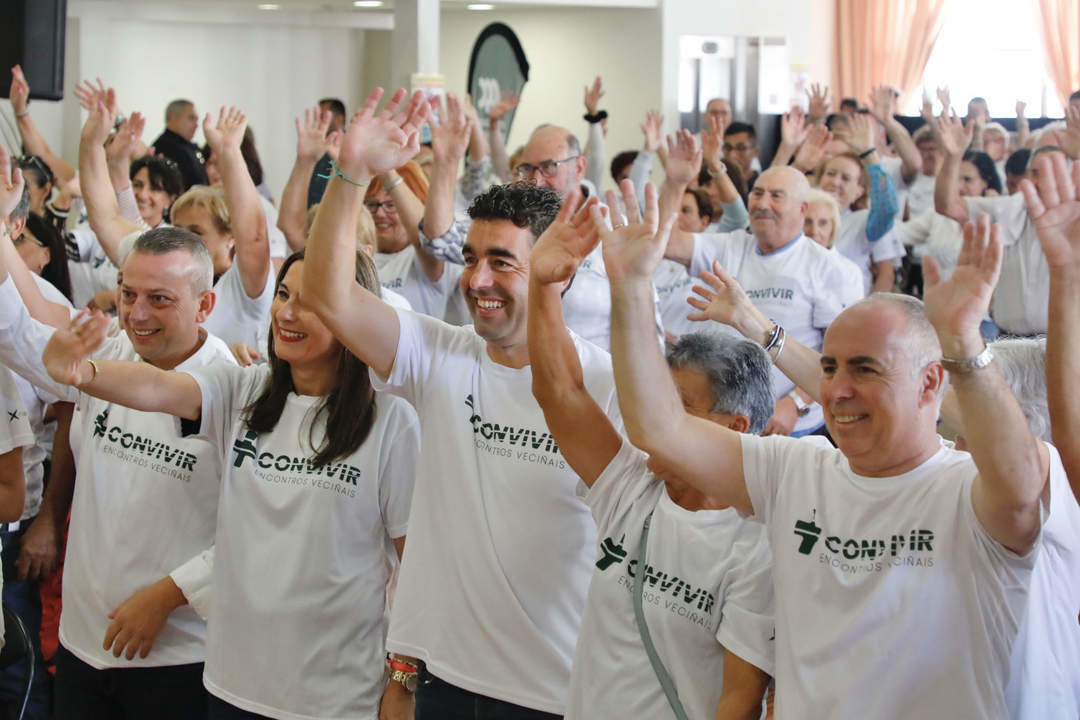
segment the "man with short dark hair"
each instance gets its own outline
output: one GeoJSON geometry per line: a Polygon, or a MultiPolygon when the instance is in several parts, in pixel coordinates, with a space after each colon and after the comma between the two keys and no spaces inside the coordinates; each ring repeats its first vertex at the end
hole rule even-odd
{"type": "Polygon", "coordinates": [[[742,122],[734,122],[725,127],[724,134],[723,149],[725,162],[733,163],[737,165],[742,173],[748,191],[752,188],[758,174],[752,167],[753,160],[758,157],[759,151],[756,134],[755,126],[742,122]]]}
{"type": "MultiPolygon", "coordinates": [[[[387,648],[405,655],[402,666],[423,659],[433,680],[417,690],[417,720],[477,714],[494,717],[548,718],[564,713],[572,657],[593,559],[596,525],[576,493],[580,480],[562,457],[532,394],[527,330],[529,256],[534,242],[553,220],[562,202],[554,189],[523,183],[491,188],[472,203],[460,285],[473,320],[473,327],[454,327],[434,318],[391,308],[339,270],[355,250],[354,228],[364,190],[338,177],[330,181],[307,245],[304,278],[306,301],[338,338],[370,367],[377,389],[403,396],[417,407],[425,439],[418,462],[409,541],[395,597],[387,648]]],[[[357,184],[406,162],[419,149],[415,134],[427,111],[418,93],[396,120],[388,120],[405,96],[400,90],[383,113],[373,116],[380,93],[373,94],[346,134],[337,160],[341,173],[357,184]]],[[[607,353],[576,337],[586,387],[608,415],[618,418],[607,353]]]]}
{"type": "Polygon", "coordinates": [[[200,148],[192,141],[198,128],[199,117],[193,102],[183,99],[179,99],[168,103],[165,115],[165,131],[152,143],[156,153],[172,160],[179,168],[183,181],[184,190],[196,185],[205,185],[209,184],[200,148]]]}

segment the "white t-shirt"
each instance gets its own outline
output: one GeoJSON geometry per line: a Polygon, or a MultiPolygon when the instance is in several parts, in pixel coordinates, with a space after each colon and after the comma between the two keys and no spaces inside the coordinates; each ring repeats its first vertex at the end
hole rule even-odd
{"type": "Polygon", "coordinates": [[[1009,683],[1006,689],[1006,699],[1012,720],[1044,720],[1048,718],[1080,718],[1080,624],[1076,621],[1080,611],[1080,509],[1066,476],[1057,450],[1051,446],[1050,511],[1043,528],[1041,549],[1036,559],[1030,587],[1029,601],[1012,651],[1009,683]]]}
{"type": "Polygon", "coordinates": [[[68,266],[72,292],[72,305],[82,309],[99,291],[111,288],[115,289],[117,285],[118,270],[108,258],[98,242],[96,236],[87,224],[82,224],[71,230],[70,237],[75,244],[79,257],[78,261],[69,258],[68,266]]]}
{"type": "Polygon", "coordinates": [[[862,273],[864,282],[863,296],[869,294],[873,284],[871,264],[891,260],[895,268],[906,253],[898,232],[895,226],[881,238],[872,243],[867,239],[866,228],[870,210],[845,211],[841,217],[841,224],[834,244],[834,248],[857,265],[862,273]]]}
{"type": "MultiPolygon", "coordinates": [[[[862,287],[852,286],[854,276],[840,255],[801,235],[786,246],[767,255],[761,255],[757,241],[749,231],[742,230],[720,235],[695,234],[689,272],[695,278],[717,261],[743,287],[754,306],[784,328],[786,333],[808,347],[820,351],[825,330],[844,308],[862,298],[862,287]]],[[[792,391],[796,385],[774,366],[771,374],[774,399],[778,400],[792,391]]],[[[798,420],[795,431],[814,429],[824,422],[821,407],[814,402],[809,413],[798,420]]]]}
{"type": "MultiPolygon", "coordinates": [[[[184,435],[180,420],[170,415],[141,412],[84,395],[75,389],[52,381],[41,364],[41,353],[54,330],[30,318],[10,278],[0,285],[0,362],[63,401],[75,403],[70,439],[79,480],[75,484],[64,572],[60,642],[79,659],[97,669],[121,667],[153,667],[203,662],[205,625],[193,609],[184,606],[171,613],[147,658],[117,658],[102,648],[109,613],[138,590],[170,574],[186,596],[196,592],[211,579],[175,571],[212,544],[221,471],[219,455],[209,442],[184,435]]],[[[216,363],[235,364],[232,355],[222,341],[208,334],[197,351],[176,368],[181,371],[216,363]]],[[[138,356],[125,334],[110,336],[93,356],[98,359],[138,361],[138,356]]]]}
{"type": "MultiPolygon", "coordinates": [[[[558,715],[564,712],[572,659],[594,558],[596,526],[582,497],[585,486],[562,457],[531,391],[531,367],[513,369],[491,361],[485,342],[470,326],[455,327],[424,315],[399,311],[400,337],[392,372],[385,381],[372,376],[377,386],[410,400],[420,416],[423,444],[418,462],[409,536],[396,592],[387,648],[425,660],[432,674],[472,692],[558,715]]],[[[621,428],[609,355],[574,335],[587,389],[617,426],[621,428]]]]}
{"type": "Polygon", "coordinates": [[[645,520],[651,515],[642,609],[657,653],[674,682],[680,699],[690,718],[713,718],[721,694],[724,648],[770,674],[773,670],[773,599],[770,552],[763,527],[740,517],[735,509],[690,512],[671,501],[664,484],[646,468],[647,456],[626,441],[585,497],[598,526],[599,545],[575,656],[566,717],[570,720],[637,717],[658,720],[674,717],[643,645],[635,619],[633,585],[642,565],[637,554],[645,520]]]}
{"type": "Polygon", "coordinates": [[[664,332],[675,336],[702,331],[707,323],[701,323],[688,320],[687,315],[695,310],[686,302],[687,298],[693,295],[692,289],[695,283],[685,267],[680,263],[665,259],[661,261],[652,279],[657,295],[664,332]]]}
{"type": "Polygon", "coordinates": [[[284,234],[278,227],[278,210],[268,198],[260,194],[259,197],[264,213],[268,236],[268,241],[270,248],[270,258],[285,259],[291,252],[284,234]]]}
{"type": "MultiPolygon", "coordinates": [[[[242,411],[260,395],[271,375],[267,365],[244,368],[220,365],[190,371],[202,390],[201,436],[209,439],[221,457],[222,469],[204,683],[210,692],[238,708],[276,718],[375,718],[384,684],[386,585],[395,552],[392,539],[405,535],[420,437],[415,411],[400,398],[378,394],[374,422],[362,446],[348,456],[317,469],[310,465],[312,417],[322,398],[290,394],[277,425],[269,434],[252,432],[242,420],[242,411]]],[[[313,441],[317,447],[324,438],[326,413],[318,416],[313,441]]]]}
{"type": "Polygon", "coordinates": [[[381,285],[403,296],[415,311],[438,318],[443,318],[447,310],[448,301],[457,287],[462,271],[461,266],[444,262],[443,272],[439,280],[433,283],[426,275],[416,255],[417,249],[411,245],[399,252],[391,254],[376,253],[374,257],[381,285]]]}
{"type": "Polygon", "coordinates": [[[993,222],[1001,224],[1001,239],[1004,246],[1001,271],[990,310],[995,322],[1006,334],[1027,335],[1046,333],[1048,325],[1049,266],[1028,213],[1023,195],[1019,193],[1010,196],[982,198],[963,198],[968,208],[969,219],[974,221],[981,212],[989,213],[993,222]]]}
{"type": "Polygon", "coordinates": [[[229,346],[242,342],[256,348],[260,347],[260,338],[267,336],[270,319],[270,309],[274,298],[276,278],[273,264],[269,262],[267,279],[261,294],[256,298],[250,298],[244,288],[238,264],[234,262],[218,279],[213,287],[216,296],[215,305],[204,325],[208,332],[218,337],[229,346]]]}
{"type": "Polygon", "coordinates": [[[853,473],[841,451],[783,437],[742,436],[743,474],[756,519],[766,524],[773,554],[776,607],[776,718],[1006,718],[1004,688],[1009,666],[1009,654],[1028,595],[1037,548],[1020,558],[990,538],[975,515],[971,501],[972,483],[978,471],[969,454],[944,447],[915,470],[893,477],[862,477],[853,473]]]}
{"type": "MultiPolygon", "coordinates": [[[[908,218],[913,217],[929,210],[934,211],[934,196],[936,184],[936,176],[926,174],[919,172],[914,180],[907,190],[907,198],[908,218]]],[[[901,216],[905,205],[900,202],[901,216]]],[[[903,217],[896,219],[899,221],[903,217]]]]}
{"type": "MultiPolygon", "coordinates": [[[[18,389],[16,385],[16,375],[0,364],[0,409],[4,419],[0,426],[0,455],[6,454],[18,448],[23,448],[23,454],[34,446],[35,436],[32,429],[18,389]]],[[[4,632],[5,628],[2,614],[0,614],[0,647],[4,646],[4,632]]],[[[0,590],[2,590],[3,578],[0,573],[0,590]]]]}
{"type": "MultiPolygon", "coordinates": [[[[33,445],[23,448],[23,465],[26,488],[24,507],[20,520],[29,520],[38,514],[42,499],[44,471],[44,462],[51,454],[53,438],[55,433],[55,424],[46,425],[45,416],[48,406],[58,401],[56,397],[44,390],[35,386],[24,378],[12,373],[35,440],[33,445]]],[[[0,365],[0,372],[7,373],[7,368],[0,365]]]]}

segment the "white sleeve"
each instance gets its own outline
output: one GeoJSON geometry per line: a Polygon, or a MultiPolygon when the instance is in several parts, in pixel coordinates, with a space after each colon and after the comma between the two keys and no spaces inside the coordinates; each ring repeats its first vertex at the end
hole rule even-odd
{"type": "Polygon", "coordinates": [[[780,482],[790,475],[797,478],[804,476],[808,465],[807,459],[800,450],[821,450],[797,439],[784,436],[761,437],[747,434],[740,434],[744,481],[753,509],[753,518],[768,525],[774,511],[780,482]],[[799,467],[796,472],[792,466],[799,467]]]}
{"type": "Polygon", "coordinates": [[[739,562],[726,573],[721,621],[716,634],[717,640],[729,651],[770,675],[775,675],[775,615],[772,573],[772,558],[767,535],[761,526],[750,524],[743,528],[745,534],[737,540],[731,553],[739,562]]]}
{"type": "Polygon", "coordinates": [[[988,213],[994,223],[1001,225],[1002,229],[1002,243],[1007,246],[1016,243],[1022,235],[1029,218],[1026,206],[1021,193],[1003,197],[965,197],[964,201],[968,209],[969,220],[975,221],[980,213],[988,213]]]}
{"type": "Polygon", "coordinates": [[[79,394],[75,388],[55,382],[47,373],[42,362],[42,354],[55,329],[33,319],[26,308],[10,276],[0,286],[0,361],[28,381],[64,401],[75,402],[79,394]]]}
{"type": "MultiPolygon", "coordinates": [[[[906,254],[906,250],[899,236],[898,229],[894,226],[887,233],[875,242],[871,244],[871,261],[878,262],[903,258],[906,254]]],[[[862,241],[867,242],[865,225],[862,230],[862,241]]]]}
{"type": "Polygon", "coordinates": [[[209,619],[211,611],[213,565],[215,556],[215,546],[211,546],[186,562],[170,574],[171,578],[184,595],[188,603],[197,614],[205,620],[209,619]]]}
{"type": "Polygon", "coordinates": [[[5,454],[15,449],[34,445],[36,440],[30,425],[27,413],[12,372],[0,365],[0,409],[3,413],[0,417],[0,454],[5,454]]]}
{"type": "Polygon", "coordinates": [[[440,329],[452,327],[442,321],[428,316],[395,308],[399,322],[399,338],[391,374],[386,378],[380,378],[374,371],[370,371],[372,382],[376,390],[387,391],[405,398],[416,407],[420,407],[423,387],[432,370],[440,365],[443,353],[439,352],[436,359],[440,329]]]}
{"type": "Polygon", "coordinates": [[[605,141],[601,122],[589,124],[587,145],[585,150],[587,161],[584,177],[599,189],[603,178],[606,164],[605,141]]]}
{"type": "Polygon", "coordinates": [[[147,231],[152,229],[146,221],[139,215],[137,202],[134,196],[132,187],[130,184],[126,189],[116,193],[116,197],[120,214],[125,219],[131,222],[137,227],[139,231],[147,231]]]}
{"type": "Polygon", "coordinates": [[[268,365],[258,365],[242,367],[224,363],[212,363],[202,367],[186,371],[198,383],[201,393],[201,408],[199,436],[207,438],[223,455],[231,440],[236,417],[255,397],[268,380],[270,371],[268,365]]]}
{"type": "Polygon", "coordinates": [[[392,539],[406,535],[411,502],[415,480],[415,465],[420,452],[420,434],[419,423],[415,410],[405,402],[390,397],[377,399],[377,403],[383,406],[380,410],[389,410],[390,416],[385,437],[390,446],[381,455],[378,483],[380,508],[384,526],[392,539]]]}
{"type": "Polygon", "coordinates": [[[619,450],[593,484],[584,498],[599,529],[611,527],[631,504],[660,481],[647,469],[647,455],[624,438],[619,450]]]}
{"type": "MultiPolygon", "coordinates": [[[[854,278],[846,274],[842,265],[838,262],[824,264],[821,274],[815,274],[816,296],[813,300],[812,315],[812,322],[814,327],[822,330],[827,329],[850,302],[845,302],[854,299],[854,293],[846,291],[854,278]]],[[[858,290],[860,297],[863,286],[860,273],[858,290]]]]}

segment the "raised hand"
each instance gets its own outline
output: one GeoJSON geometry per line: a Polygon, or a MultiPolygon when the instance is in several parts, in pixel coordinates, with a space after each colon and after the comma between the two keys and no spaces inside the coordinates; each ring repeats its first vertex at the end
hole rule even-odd
{"type": "Polygon", "coordinates": [[[305,108],[303,119],[299,118],[294,119],[297,135],[297,159],[316,163],[328,150],[330,143],[328,134],[331,118],[329,110],[323,111],[316,106],[312,108],[305,108]]]}
{"type": "Polygon", "coordinates": [[[216,126],[211,126],[210,113],[204,117],[203,126],[204,135],[214,155],[219,156],[230,150],[238,150],[241,144],[247,124],[247,116],[235,106],[226,108],[224,105],[219,112],[219,116],[216,126]]]}
{"type": "Polygon", "coordinates": [[[596,76],[591,87],[586,85],[584,95],[584,101],[586,108],[588,114],[593,115],[597,114],[599,106],[599,102],[605,93],[602,86],[602,77],[596,76]]]}
{"type": "Polygon", "coordinates": [[[115,93],[110,87],[103,94],[95,96],[95,104],[89,110],[88,118],[81,132],[81,140],[90,144],[103,145],[114,126],[115,114],[112,109],[115,105],[115,93]]]}
{"type": "Polygon", "coordinates": [[[641,126],[644,137],[644,144],[643,148],[645,152],[654,153],[659,149],[663,139],[662,128],[663,120],[663,116],[658,110],[649,110],[644,121],[641,126]]]}
{"type": "Polygon", "coordinates": [[[948,86],[944,87],[938,87],[936,90],[936,95],[942,106],[942,111],[945,113],[949,112],[951,105],[950,92],[948,86]]]}
{"type": "Polygon", "coordinates": [[[132,158],[136,153],[145,125],[145,119],[140,112],[134,112],[122,122],[112,140],[106,148],[106,157],[109,162],[113,163],[130,165],[132,158]]]}
{"type": "Polygon", "coordinates": [[[1021,180],[1020,186],[1044,253],[1051,268],[1080,265],[1080,162],[1072,162],[1071,175],[1066,162],[1058,153],[1045,153],[1036,159],[1040,180],[1038,188],[1028,179],[1021,180]]]}
{"type": "Polygon", "coordinates": [[[669,135],[666,140],[667,146],[667,161],[665,167],[667,180],[678,185],[686,185],[699,176],[704,151],[697,147],[696,138],[687,130],[683,129],[673,136],[669,135]]]}
{"type": "Polygon", "coordinates": [[[692,291],[699,297],[689,296],[686,301],[699,312],[687,314],[688,319],[694,321],[713,321],[733,327],[748,338],[758,341],[772,324],[766,316],[754,306],[741,286],[718,262],[713,261],[712,272],[702,271],[701,277],[710,287],[695,285],[692,291]]]}
{"type": "Polygon", "coordinates": [[[924,121],[932,126],[934,121],[934,115],[932,101],[929,95],[924,89],[920,114],[924,121]]]}
{"type": "Polygon", "coordinates": [[[375,111],[383,92],[381,88],[376,88],[369,96],[362,107],[353,114],[341,143],[337,163],[343,172],[353,178],[371,176],[401,167],[419,152],[419,129],[427,118],[430,108],[422,93],[416,91],[405,105],[401,105],[407,94],[404,89],[398,89],[380,113],[375,111]]]}
{"type": "Polygon", "coordinates": [[[119,107],[115,92],[112,88],[106,88],[100,78],[96,78],[96,86],[89,81],[82,81],[75,86],[74,93],[79,100],[82,108],[88,111],[93,111],[99,103],[105,103],[111,116],[115,117],[120,114],[119,107]]]}
{"type": "Polygon", "coordinates": [[[974,124],[969,123],[966,127],[961,119],[957,117],[954,110],[951,114],[948,108],[935,120],[936,133],[943,149],[948,155],[956,157],[962,156],[970,145],[974,134],[974,124]]]}
{"type": "Polygon", "coordinates": [[[612,283],[631,280],[651,280],[664,253],[677,214],[673,213],[660,224],[657,192],[652,183],[646,183],[645,194],[646,206],[643,218],[635,195],[633,184],[628,180],[623,180],[620,186],[627,215],[627,223],[608,229],[599,206],[594,206],[591,211],[603,244],[603,256],[608,276],[612,283]]]}
{"type": "Polygon", "coordinates": [[[807,92],[808,100],[808,109],[807,114],[812,122],[823,120],[828,116],[830,110],[829,99],[829,91],[828,87],[823,88],[820,83],[814,83],[807,92]]]}
{"type": "Polygon", "coordinates": [[[968,346],[981,340],[979,327],[988,310],[1001,268],[1002,248],[1000,237],[1000,226],[991,224],[990,216],[984,213],[979,216],[976,222],[967,222],[964,227],[963,242],[956,269],[948,281],[941,282],[940,266],[930,254],[924,258],[924,302],[927,316],[935,328],[947,354],[953,342],[968,340],[968,346]]]}
{"type": "Polygon", "coordinates": [[[860,113],[855,113],[850,118],[851,133],[842,139],[857,156],[875,148],[875,135],[876,127],[868,115],[860,113]]]}
{"type": "Polygon", "coordinates": [[[781,121],[781,134],[782,142],[792,148],[797,148],[804,142],[810,129],[804,111],[798,106],[793,106],[790,113],[784,114],[781,121]]]}
{"type": "Polygon", "coordinates": [[[1018,120],[1025,118],[1026,102],[1018,100],[1015,106],[1015,115],[1018,120]]]}
{"type": "Polygon", "coordinates": [[[575,188],[564,203],[556,218],[536,241],[529,257],[530,279],[544,285],[561,283],[569,280],[585,258],[596,246],[599,241],[598,228],[590,210],[598,203],[595,197],[585,202],[580,188],[575,188]]]}
{"type": "Polygon", "coordinates": [[[1061,135],[1061,145],[1066,154],[1075,161],[1080,159],[1080,109],[1071,103],[1065,107],[1065,113],[1066,129],[1061,135]]]}
{"type": "Polygon", "coordinates": [[[718,167],[722,160],[723,138],[726,127],[721,118],[716,115],[705,115],[705,124],[701,134],[701,148],[704,160],[712,167],[718,167]]]}
{"type": "Polygon", "coordinates": [[[892,119],[895,112],[895,96],[891,87],[883,85],[874,86],[869,97],[869,105],[870,111],[874,118],[883,125],[892,119]]]}
{"type": "Polygon", "coordinates": [[[489,121],[496,122],[502,119],[509,111],[514,109],[519,105],[521,96],[520,94],[516,93],[503,92],[499,100],[495,102],[488,112],[489,121]]]}
{"type": "Polygon", "coordinates": [[[826,158],[826,148],[833,138],[832,133],[824,125],[818,125],[810,128],[803,143],[799,148],[794,158],[793,165],[802,171],[809,172],[820,166],[826,158]]]}
{"type": "Polygon", "coordinates": [[[93,313],[84,310],[74,317],[66,328],[59,328],[52,335],[44,350],[42,358],[44,366],[52,379],[57,382],[73,386],[78,386],[93,379],[95,372],[91,366],[85,362],[104,341],[109,320],[100,310],[93,313]]]}
{"type": "Polygon", "coordinates": [[[453,164],[459,162],[464,156],[469,144],[471,122],[464,105],[455,93],[447,93],[445,110],[441,101],[435,106],[439,123],[431,123],[432,141],[432,152],[438,161],[453,164]]]}
{"type": "Polygon", "coordinates": [[[9,97],[13,111],[17,117],[25,113],[28,105],[30,88],[26,80],[20,65],[17,64],[11,68],[12,79],[9,91],[9,97]]]}
{"type": "Polygon", "coordinates": [[[12,169],[11,159],[4,145],[0,143],[0,226],[2,226],[11,213],[19,203],[23,194],[25,182],[21,170],[17,168],[12,169]]]}

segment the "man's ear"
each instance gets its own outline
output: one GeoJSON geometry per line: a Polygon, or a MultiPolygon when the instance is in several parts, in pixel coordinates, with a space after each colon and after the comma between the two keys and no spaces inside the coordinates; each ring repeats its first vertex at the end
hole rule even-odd
{"type": "Polygon", "coordinates": [[[196,318],[197,323],[201,324],[206,321],[208,317],[211,313],[216,302],[216,296],[213,290],[206,290],[199,294],[198,301],[198,308],[196,318]]]}
{"type": "Polygon", "coordinates": [[[727,424],[727,427],[731,430],[741,433],[746,433],[750,427],[750,421],[748,417],[742,414],[733,416],[727,424]]]}
{"type": "Polygon", "coordinates": [[[27,219],[25,216],[17,219],[8,218],[9,235],[13,240],[19,236],[24,231],[27,219]]]}
{"type": "Polygon", "coordinates": [[[930,403],[937,406],[947,389],[947,382],[945,372],[940,362],[930,362],[921,372],[921,390],[920,405],[930,403]]]}

